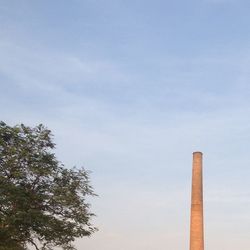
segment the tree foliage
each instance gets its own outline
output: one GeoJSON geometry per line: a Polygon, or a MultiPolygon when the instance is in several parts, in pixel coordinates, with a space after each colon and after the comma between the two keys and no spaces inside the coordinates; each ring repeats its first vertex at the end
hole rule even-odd
{"type": "Polygon", "coordinates": [[[72,244],[75,238],[91,235],[96,229],[90,224],[90,220],[93,215],[89,210],[89,205],[86,201],[86,197],[94,195],[92,188],[89,183],[89,179],[88,172],[83,169],[66,168],[57,160],[53,151],[55,145],[52,140],[51,131],[47,129],[42,125],[32,128],[22,124],[12,127],[0,121],[0,250],[26,250],[30,246],[37,250],[49,250],[56,246],[66,250],[75,249],[72,244]]]}

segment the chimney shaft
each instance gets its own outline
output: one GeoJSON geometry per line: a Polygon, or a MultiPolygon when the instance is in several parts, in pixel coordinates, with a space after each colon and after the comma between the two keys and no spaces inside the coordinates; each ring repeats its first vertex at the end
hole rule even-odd
{"type": "Polygon", "coordinates": [[[203,213],[203,191],[202,170],[202,153],[200,152],[194,152],[193,155],[192,181],[192,186],[191,207],[191,212],[190,233],[190,250],[204,250],[204,246],[203,213]]]}

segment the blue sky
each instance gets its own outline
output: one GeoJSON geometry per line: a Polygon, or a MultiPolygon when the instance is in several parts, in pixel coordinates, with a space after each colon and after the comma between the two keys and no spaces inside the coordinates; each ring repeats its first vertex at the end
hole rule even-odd
{"type": "Polygon", "coordinates": [[[0,109],[1,119],[10,124],[24,123],[32,126],[43,123],[54,132],[58,158],[68,166],[83,165],[92,172],[92,183],[99,197],[91,201],[93,211],[98,215],[93,221],[100,231],[90,238],[77,240],[78,249],[99,250],[167,250],[189,249],[189,219],[192,151],[201,150],[204,154],[204,184],[206,249],[236,250],[248,250],[250,243],[250,192],[249,188],[250,168],[249,148],[250,144],[250,14],[250,2],[242,0],[138,1],[105,0],[38,1],[18,0],[6,1],[0,0],[0,109]]]}

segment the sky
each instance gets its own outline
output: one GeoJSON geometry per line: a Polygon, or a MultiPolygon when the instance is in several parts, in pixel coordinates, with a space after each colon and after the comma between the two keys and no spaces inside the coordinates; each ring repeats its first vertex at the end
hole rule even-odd
{"type": "Polygon", "coordinates": [[[153,0],[45,0],[41,1],[21,0],[0,1],[0,119],[10,125],[23,123],[30,126],[35,126],[41,123],[51,129],[56,143],[56,155],[67,167],[82,166],[91,171],[91,183],[99,197],[90,198],[91,209],[96,215],[92,222],[100,230],[92,236],[76,240],[77,249],[100,250],[183,250],[189,248],[189,229],[192,151],[202,151],[204,156],[204,192],[205,250],[249,250],[250,240],[250,189],[249,185],[250,173],[250,29],[250,2],[246,0],[153,0]]]}

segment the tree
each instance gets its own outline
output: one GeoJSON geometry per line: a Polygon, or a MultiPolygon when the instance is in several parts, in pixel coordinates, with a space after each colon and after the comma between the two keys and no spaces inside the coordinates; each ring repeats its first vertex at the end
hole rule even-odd
{"type": "Polygon", "coordinates": [[[0,121],[0,250],[26,250],[30,246],[37,250],[49,250],[55,247],[60,247],[65,250],[69,250],[75,249],[72,244],[75,238],[90,235],[97,230],[91,225],[90,220],[93,215],[89,210],[89,205],[86,201],[86,197],[95,195],[89,181],[89,173],[82,168],[80,169],[73,168],[69,169],[57,160],[53,151],[55,145],[52,140],[52,136],[51,131],[47,129],[42,125],[32,128],[22,124],[12,127],[0,121]]]}

